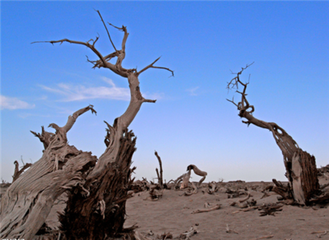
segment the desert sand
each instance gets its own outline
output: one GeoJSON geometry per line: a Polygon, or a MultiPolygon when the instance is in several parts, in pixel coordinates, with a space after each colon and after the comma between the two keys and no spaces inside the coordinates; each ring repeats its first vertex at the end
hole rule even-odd
{"type": "MultiPolygon", "coordinates": [[[[325,234],[329,229],[329,210],[328,206],[321,206],[305,207],[286,205],[283,204],[282,211],[276,211],[272,215],[260,216],[260,210],[256,209],[244,212],[243,209],[236,206],[230,206],[232,202],[236,202],[247,197],[244,194],[236,198],[228,198],[227,185],[231,189],[237,188],[241,189],[245,187],[252,197],[257,202],[256,206],[261,206],[264,204],[274,204],[278,202],[276,194],[260,199],[264,195],[261,190],[272,183],[253,182],[251,183],[222,183],[223,186],[214,194],[207,194],[206,187],[198,189],[198,193],[188,196],[184,196],[184,190],[164,190],[162,197],[158,201],[146,200],[150,194],[147,192],[136,193],[132,198],[127,201],[127,219],[125,225],[127,227],[135,224],[140,228],[136,229],[144,236],[151,231],[156,235],[160,235],[169,232],[175,237],[188,230],[196,223],[198,232],[190,238],[194,240],[245,239],[292,239],[297,240],[324,239],[329,239],[329,233],[325,234]],[[217,204],[221,204],[221,208],[213,211],[193,214],[193,211],[200,209],[205,209],[205,205],[215,206],[217,204]]],[[[320,179],[322,184],[326,179],[320,179]]]]}
{"type": "MultiPolygon", "coordinates": [[[[181,234],[190,230],[192,225],[198,231],[188,239],[197,240],[250,239],[291,239],[296,240],[329,239],[329,204],[312,206],[295,206],[282,204],[278,200],[279,195],[269,191],[269,196],[263,197],[265,188],[274,184],[267,182],[250,182],[237,181],[233,182],[222,182],[216,183],[218,190],[212,194],[208,194],[208,184],[204,183],[198,188],[198,192],[189,196],[185,196],[186,189],[164,190],[162,196],[157,200],[151,200],[149,191],[136,192],[127,202],[126,209],[127,216],[126,218],[125,227],[138,226],[136,230],[145,239],[166,239],[165,237],[157,238],[166,235],[178,239],[181,234]],[[261,216],[262,210],[260,210],[263,205],[271,205],[276,206],[283,206],[269,215],[261,216]],[[244,204],[239,202],[248,197],[247,193],[251,194],[248,200],[249,203],[253,198],[256,203],[252,209],[248,208],[239,208],[244,204]],[[217,205],[220,204],[220,208],[209,212],[193,213],[197,210],[209,209],[217,205]],[[227,193],[228,189],[237,192],[244,193],[234,198],[233,194],[227,193]],[[231,206],[234,201],[236,206],[231,206]]],[[[57,229],[59,225],[58,218],[58,212],[62,212],[65,206],[65,196],[62,196],[56,203],[46,221],[47,225],[53,229],[57,229]]],[[[320,184],[324,184],[329,183],[329,179],[324,177],[319,177],[320,184]]],[[[5,192],[5,188],[1,188],[1,194],[5,192]]]]}

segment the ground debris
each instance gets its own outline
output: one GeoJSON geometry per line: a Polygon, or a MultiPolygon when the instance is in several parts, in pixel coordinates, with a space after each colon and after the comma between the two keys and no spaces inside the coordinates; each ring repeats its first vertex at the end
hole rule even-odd
{"type": "Polygon", "coordinates": [[[275,216],[275,212],[278,211],[282,211],[282,209],[280,209],[284,206],[283,205],[275,203],[271,203],[267,204],[263,204],[263,205],[258,207],[258,210],[260,210],[260,216],[264,216],[269,215],[275,216]]]}
{"type": "Polygon", "coordinates": [[[213,211],[221,208],[221,204],[217,204],[213,207],[209,207],[209,206],[210,205],[206,205],[208,206],[206,209],[199,209],[192,212],[192,214],[207,212],[213,211]]]}
{"type": "Polygon", "coordinates": [[[265,239],[269,239],[274,237],[274,235],[269,235],[265,236],[262,236],[251,240],[256,240],[265,239]]]}
{"type": "Polygon", "coordinates": [[[313,234],[318,234],[316,235],[318,238],[322,238],[322,236],[326,235],[329,231],[327,230],[323,231],[317,231],[310,233],[313,234]]]}

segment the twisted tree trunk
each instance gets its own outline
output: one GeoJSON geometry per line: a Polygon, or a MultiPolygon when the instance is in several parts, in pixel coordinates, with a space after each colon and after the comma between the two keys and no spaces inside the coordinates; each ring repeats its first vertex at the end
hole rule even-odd
{"type": "Polygon", "coordinates": [[[125,208],[126,201],[130,196],[127,192],[132,182],[130,177],[131,173],[130,169],[132,156],[135,150],[135,145],[136,139],[131,131],[125,133],[120,142],[119,153],[114,161],[109,163],[108,167],[102,172],[97,181],[93,182],[90,186],[88,192],[88,197],[85,198],[78,194],[74,194],[75,189],[71,190],[65,211],[59,218],[61,225],[60,229],[65,233],[64,239],[105,239],[108,237],[119,237],[127,234],[132,236],[133,232],[123,229],[126,211],[125,208]]]}
{"type": "Polygon", "coordinates": [[[232,103],[238,108],[240,117],[248,120],[242,122],[248,125],[253,124],[256,126],[270,130],[277,144],[282,152],[284,159],[284,163],[286,170],[286,177],[288,178],[289,182],[288,186],[284,186],[273,179],[273,181],[276,185],[275,191],[286,199],[293,198],[296,203],[306,205],[304,204],[309,204],[309,200],[315,195],[319,194],[319,187],[315,158],[301,149],[292,137],[282,128],[274,122],[266,122],[255,118],[252,114],[255,109],[253,105],[250,105],[246,98],[246,90],[248,83],[244,83],[240,80],[240,76],[245,69],[251,65],[250,64],[237,73],[237,76],[230,81],[227,87],[228,89],[237,88],[239,84],[243,86],[243,92],[235,91],[241,94],[241,101],[237,104],[232,100],[227,100],[232,103]]]}
{"type": "MultiPolygon", "coordinates": [[[[1,203],[1,238],[18,238],[31,239],[36,238],[38,231],[44,223],[56,198],[64,192],[68,191],[68,200],[66,209],[60,217],[61,227],[61,239],[107,239],[121,236],[127,234],[132,234],[133,227],[127,230],[123,229],[125,218],[125,202],[131,196],[127,194],[131,181],[130,176],[132,171],[130,168],[132,156],[135,150],[135,139],[132,132],[128,132],[128,128],[144,102],[153,102],[157,100],[144,99],[140,91],[138,76],[149,68],[157,68],[167,70],[174,74],[169,68],[153,66],[158,59],[141,70],[123,68],[122,63],[125,57],[125,45],[129,34],[125,26],[119,27],[112,26],[124,33],[121,50],[117,50],[112,41],[107,28],[99,11],[97,11],[105,27],[112,45],[115,51],[104,57],[95,47],[98,38],[84,42],[65,39],[53,41],[46,41],[52,44],[66,42],[86,46],[98,56],[99,60],[95,61],[87,60],[92,63],[94,68],[106,68],[128,80],[131,99],[128,107],[122,115],[114,120],[113,127],[107,123],[107,135],[104,140],[106,147],[105,151],[98,159],[89,152],[78,151],[75,147],[67,144],[66,133],[70,130],[78,116],[89,110],[96,113],[92,105],[78,111],[71,116],[64,127],[59,127],[55,124],[48,125],[56,129],[56,134],[46,132],[43,127],[41,134],[32,133],[40,139],[45,148],[42,158],[16,180],[8,190],[1,203]],[[116,64],[109,63],[111,59],[117,57],[116,64]]],[[[53,234],[53,239],[58,235],[53,234]]]]}
{"type": "Polygon", "coordinates": [[[45,221],[49,213],[56,198],[62,194],[67,189],[80,186],[84,183],[84,175],[89,168],[95,165],[96,159],[91,153],[79,151],[73,146],[68,145],[67,141],[66,134],[73,125],[78,116],[89,110],[95,112],[91,105],[74,113],[68,120],[67,124],[63,127],[58,127],[55,123],[48,125],[56,129],[56,134],[47,134],[47,132],[39,136],[40,141],[47,145],[44,151],[42,158],[35,163],[15,181],[9,187],[1,200],[1,217],[0,238],[23,239],[33,239],[45,221]]]}

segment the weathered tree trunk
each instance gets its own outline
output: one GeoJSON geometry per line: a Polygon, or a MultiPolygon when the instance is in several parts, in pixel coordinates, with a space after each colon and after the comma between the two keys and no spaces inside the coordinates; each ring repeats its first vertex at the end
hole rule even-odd
{"type": "Polygon", "coordinates": [[[66,134],[70,129],[78,116],[89,110],[94,111],[91,105],[74,113],[68,120],[67,124],[63,127],[59,127],[55,124],[49,124],[56,129],[56,133],[50,138],[46,138],[44,134],[39,140],[46,143],[47,147],[44,151],[42,158],[34,164],[15,181],[9,187],[1,200],[1,215],[0,238],[23,239],[33,239],[45,221],[49,213],[56,198],[62,194],[66,189],[70,189],[74,186],[78,186],[84,183],[83,175],[96,163],[96,157],[91,156],[91,153],[79,151],[73,146],[68,145],[67,141],[66,134]]]}
{"type": "Polygon", "coordinates": [[[89,110],[96,113],[92,106],[79,110],[69,117],[67,124],[63,127],[59,127],[55,124],[48,125],[56,129],[56,134],[46,132],[43,127],[41,134],[32,133],[40,139],[45,148],[42,158],[16,180],[7,191],[1,203],[1,238],[14,238],[33,239],[45,221],[56,198],[66,191],[68,192],[68,200],[66,209],[60,217],[61,227],[61,239],[106,239],[121,236],[127,234],[132,234],[133,227],[126,231],[123,227],[125,216],[125,203],[130,196],[128,192],[131,182],[130,176],[132,171],[130,168],[132,156],[135,150],[135,139],[132,132],[128,132],[128,128],[144,102],[153,102],[157,100],[144,99],[140,91],[138,76],[149,68],[155,68],[169,70],[173,75],[173,71],[167,68],[154,66],[158,59],[141,70],[123,68],[121,64],[125,57],[125,45],[129,34],[125,26],[120,28],[110,25],[124,32],[121,51],[116,49],[100,13],[97,11],[106,29],[109,38],[115,51],[110,54],[103,56],[95,47],[98,38],[84,42],[65,39],[49,42],[53,44],[67,42],[86,46],[98,56],[99,60],[95,61],[87,60],[92,63],[94,68],[106,68],[128,80],[131,97],[129,106],[123,114],[114,120],[113,127],[106,122],[108,129],[105,139],[106,149],[98,160],[88,152],[79,151],[73,146],[67,144],[66,133],[70,130],[78,116],[89,110]],[[110,60],[117,56],[116,64],[111,64],[110,60]]]}
{"type": "Polygon", "coordinates": [[[296,202],[300,204],[308,204],[310,199],[316,194],[319,193],[319,184],[317,176],[317,170],[315,162],[315,158],[306,152],[301,150],[295,152],[292,159],[291,175],[293,179],[292,180],[293,195],[296,202]]]}
{"type": "Polygon", "coordinates": [[[61,226],[60,228],[65,234],[64,239],[104,239],[112,237],[119,237],[126,234],[123,228],[126,213],[125,208],[126,200],[132,196],[127,194],[127,191],[132,182],[130,178],[131,172],[130,168],[132,156],[135,150],[135,144],[136,140],[132,132],[126,132],[120,141],[119,154],[114,162],[110,162],[107,168],[101,174],[97,181],[90,185],[89,196],[85,198],[78,194],[74,194],[75,189],[71,190],[65,211],[60,217],[61,226]]]}
{"type": "Polygon", "coordinates": [[[243,87],[243,92],[236,91],[242,95],[241,100],[237,105],[234,101],[228,100],[229,101],[236,105],[239,111],[239,116],[248,120],[242,122],[248,125],[253,124],[256,126],[270,130],[277,144],[281,150],[284,158],[284,162],[286,170],[286,177],[288,178],[289,182],[288,186],[284,186],[275,180],[272,181],[277,185],[274,190],[284,198],[293,197],[296,203],[303,204],[303,205],[308,204],[312,196],[319,193],[319,185],[316,170],[315,158],[300,148],[292,137],[282,128],[275,123],[262,121],[256,118],[252,115],[255,109],[253,105],[250,105],[246,98],[246,90],[248,83],[244,83],[240,81],[240,76],[245,69],[251,65],[248,65],[236,74],[238,75],[229,82],[227,88],[230,89],[236,87],[236,89],[240,83],[243,87]]]}

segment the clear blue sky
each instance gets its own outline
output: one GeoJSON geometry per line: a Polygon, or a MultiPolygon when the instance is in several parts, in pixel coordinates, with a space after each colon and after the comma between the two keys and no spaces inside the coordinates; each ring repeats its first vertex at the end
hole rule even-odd
{"type": "MultiPolygon", "coordinates": [[[[53,45],[45,43],[30,44],[34,41],[68,39],[84,41],[101,36],[95,47],[105,55],[113,51],[102,23],[94,9],[100,10],[105,21],[118,26],[126,25],[129,33],[126,49],[127,54],[123,67],[141,69],[159,57],[158,65],[170,68],[175,71],[175,77],[170,77],[170,72],[157,69],[149,69],[140,76],[140,87],[146,97],[159,99],[155,104],[145,103],[130,127],[137,137],[137,150],[133,157],[133,165],[137,167],[136,176],[151,179],[156,176],[155,168],[159,166],[153,150],[157,150],[163,161],[164,177],[167,181],[184,173],[187,165],[194,164],[208,173],[207,181],[223,179],[227,180],[286,180],[282,154],[269,131],[241,123],[236,107],[225,99],[239,96],[232,91],[227,92],[226,85],[233,76],[230,71],[236,72],[248,63],[255,62],[241,78],[247,80],[250,73],[250,83],[247,90],[249,102],[255,106],[254,116],[260,119],[277,123],[293,137],[302,149],[314,155],[318,166],[329,165],[329,46],[329,2],[95,2],[39,2],[11,2],[1,1],[1,178],[10,182],[14,167],[13,162],[22,158],[26,162],[36,162],[42,155],[43,144],[31,134],[30,130],[41,132],[41,125],[46,127],[51,123],[65,125],[68,115],[81,108],[93,103],[97,116],[87,113],[80,117],[68,135],[69,143],[84,151],[91,151],[99,157],[104,150],[105,120],[110,123],[124,112],[128,104],[128,84],[126,80],[105,69],[91,69],[92,65],[86,61],[86,55],[92,60],[98,59],[87,47],[67,43],[53,45]]],[[[119,49],[123,33],[109,27],[112,38],[119,49]]],[[[192,175],[192,180],[198,181],[199,177],[192,175]]]]}

